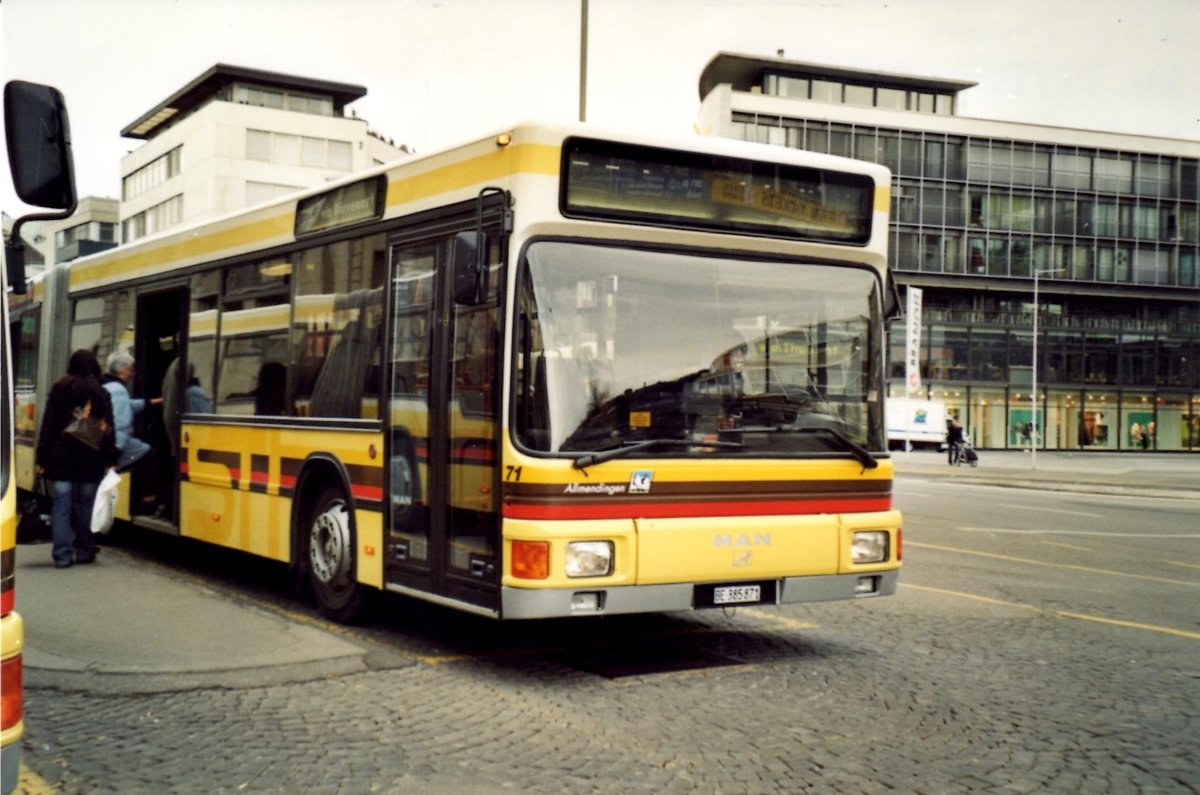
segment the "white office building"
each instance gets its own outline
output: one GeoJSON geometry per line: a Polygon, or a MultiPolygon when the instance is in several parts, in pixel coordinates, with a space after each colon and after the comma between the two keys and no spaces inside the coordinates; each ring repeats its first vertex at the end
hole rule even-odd
{"type": "Polygon", "coordinates": [[[368,92],[361,86],[217,64],[121,130],[122,136],[146,142],[121,159],[122,178],[120,216],[122,242],[127,243],[183,223],[203,221],[407,155],[406,151],[369,130],[366,121],[346,112],[348,105],[368,92]]]}

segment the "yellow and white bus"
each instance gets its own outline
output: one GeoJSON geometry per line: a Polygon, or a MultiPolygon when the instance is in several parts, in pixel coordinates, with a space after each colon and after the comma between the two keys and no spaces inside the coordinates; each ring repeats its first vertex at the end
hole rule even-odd
{"type": "Polygon", "coordinates": [[[891,302],[886,257],[889,173],[873,164],[741,142],[698,138],[682,142],[599,133],[587,127],[525,124],[455,148],[408,159],[328,186],[70,263],[46,279],[47,301],[67,306],[62,330],[43,314],[41,332],[54,338],[45,355],[126,348],[137,358],[136,396],[166,398],[162,422],[148,409],[140,434],[154,445],[170,479],[129,475],[117,511],[128,521],[286,562],[308,582],[323,614],[349,620],[371,589],[384,589],[503,620],[870,597],[894,593],[900,566],[900,515],[894,508],[883,412],[884,316],[891,302]]]}
{"type": "Polygon", "coordinates": [[[16,609],[15,579],[17,507],[16,442],[17,415],[14,409],[14,386],[12,360],[14,337],[7,312],[10,302],[22,300],[26,292],[24,250],[19,230],[26,221],[65,218],[74,212],[76,201],[68,119],[64,99],[56,89],[23,81],[10,81],[4,88],[4,112],[7,148],[15,193],[23,203],[54,211],[25,216],[15,221],[11,239],[5,243],[0,284],[8,298],[0,309],[0,793],[12,793],[19,784],[20,740],[24,732],[23,667],[24,623],[16,609]]]}
{"type": "MultiPolygon", "coordinates": [[[[7,301],[0,309],[0,421],[3,436],[0,440],[0,769],[0,792],[9,793],[16,789],[20,762],[20,739],[23,734],[23,663],[24,629],[22,617],[15,610],[15,577],[17,488],[14,467],[14,413],[7,301]]],[[[4,278],[2,284],[7,288],[8,279],[4,278]]]]}

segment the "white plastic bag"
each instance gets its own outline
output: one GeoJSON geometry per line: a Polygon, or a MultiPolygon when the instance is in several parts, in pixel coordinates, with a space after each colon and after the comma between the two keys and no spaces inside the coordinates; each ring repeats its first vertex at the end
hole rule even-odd
{"type": "Polygon", "coordinates": [[[117,502],[121,477],[115,470],[110,468],[98,486],[92,514],[91,527],[93,533],[107,533],[113,525],[115,508],[117,502]]]}

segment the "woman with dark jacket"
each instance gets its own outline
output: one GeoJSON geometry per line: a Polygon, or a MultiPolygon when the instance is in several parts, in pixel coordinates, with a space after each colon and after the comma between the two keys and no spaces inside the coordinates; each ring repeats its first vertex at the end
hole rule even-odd
{"type": "Polygon", "coordinates": [[[70,358],[66,375],[52,386],[43,415],[36,453],[36,470],[50,482],[53,496],[51,519],[54,564],[59,568],[94,562],[95,546],[91,530],[91,519],[97,488],[107,469],[116,463],[113,410],[110,395],[100,382],[101,372],[96,355],[89,350],[78,350],[70,358]],[[96,446],[64,432],[78,417],[85,414],[100,423],[101,432],[96,446]]]}

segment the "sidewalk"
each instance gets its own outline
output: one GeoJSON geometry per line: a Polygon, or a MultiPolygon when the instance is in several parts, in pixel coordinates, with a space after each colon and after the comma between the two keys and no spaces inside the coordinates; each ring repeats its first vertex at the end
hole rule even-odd
{"type": "Polygon", "coordinates": [[[198,580],[178,579],[136,560],[118,548],[102,546],[94,564],[57,569],[52,564],[50,543],[17,546],[16,607],[25,621],[24,669],[27,685],[125,693],[169,691],[218,686],[251,686],[312,679],[367,669],[365,649],[302,622],[302,617],[273,612],[217,593],[198,580]]]}
{"type": "Polygon", "coordinates": [[[947,479],[959,482],[1087,493],[1123,494],[1200,500],[1200,454],[1122,453],[1038,451],[1035,470],[1031,452],[979,450],[979,467],[948,466],[945,452],[921,451],[897,451],[892,453],[897,478],[947,479]]]}

